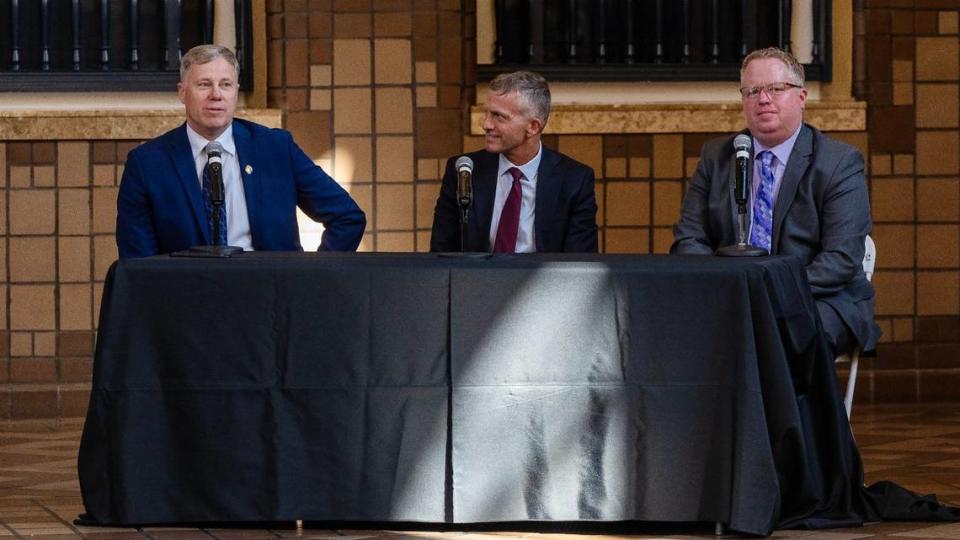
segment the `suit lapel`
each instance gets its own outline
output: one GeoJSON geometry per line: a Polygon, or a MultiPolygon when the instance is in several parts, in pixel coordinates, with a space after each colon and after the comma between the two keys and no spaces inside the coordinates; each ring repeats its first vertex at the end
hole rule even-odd
{"type": "Polygon", "coordinates": [[[490,251],[489,236],[492,220],[493,207],[496,195],[497,175],[499,164],[499,155],[486,152],[481,152],[475,155],[481,163],[477,168],[478,173],[474,179],[474,216],[471,221],[474,225],[471,232],[477,240],[476,251],[490,251]]]}
{"type": "Polygon", "coordinates": [[[774,221],[771,242],[771,253],[778,253],[779,239],[783,221],[796,195],[799,184],[809,167],[813,150],[813,140],[814,134],[811,128],[804,124],[793,148],[787,163],[773,211],[774,221]]]}
{"type": "MultiPolygon", "coordinates": [[[[730,237],[724,239],[733,242],[738,242],[739,217],[738,206],[735,198],[736,178],[736,163],[735,159],[731,159],[726,162],[726,172],[723,176],[726,180],[727,185],[723,191],[726,195],[731,218],[728,222],[732,225],[730,237]]],[[[752,213],[750,201],[748,199],[746,206],[745,222],[749,231],[749,226],[752,213]]],[[[750,163],[752,168],[752,160],[750,163]]]]}
{"type": "Polygon", "coordinates": [[[545,251],[544,246],[545,230],[547,225],[553,222],[553,213],[558,207],[557,201],[560,191],[560,180],[554,177],[554,170],[561,159],[558,154],[543,146],[541,159],[538,169],[536,186],[534,220],[535,241],[537,253],[545,251]]]}
{"type": "Polygon", "coordinates": [[[210,233],[203,201],[202,191],[186,130],[186,124],[184,124],[174,132],[167,146],[168,155],[173,164],[191,207],[199,229],[207,245],[211,243],[210,233]]]}
{"type": "Polygon", "coordinates": [[[256,164],[259,163],[255,145],[249,131],[245,125],[234,120],[232,128],[234,141],[236,148],[243,188],[251,234],[251,239],[254,249],[258,249],[258,221],[257,191],[259,184],[256,164]]]}

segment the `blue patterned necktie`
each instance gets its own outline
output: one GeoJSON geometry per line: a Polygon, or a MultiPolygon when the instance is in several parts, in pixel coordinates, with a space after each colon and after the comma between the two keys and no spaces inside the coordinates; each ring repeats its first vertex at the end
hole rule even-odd
{"type": "Polygon", "coordinates": [[[761,178],[755,197],[750,240],[751,245],[765,249],[769,252],[771,248],[771,243],[773,222],[772,218],[774,203],[774,191],[775,181],[772,166],[774,155],[769,151],[764,151],[759,154],[761,178]]]}
{"type": "MultiPolygon", "coordinates": [[[[202,190],[207,219],[208,229],[212,240],[214,231],[213,222],[213,205],[210,193],[210,186],[209,163],[203,167],[202,182],[202,190]]],[[[221,206],[220,217],[220,242],[213,242],[213,245],[227,245],[227,234],[226,207],[225,204],[221,206]]]]}

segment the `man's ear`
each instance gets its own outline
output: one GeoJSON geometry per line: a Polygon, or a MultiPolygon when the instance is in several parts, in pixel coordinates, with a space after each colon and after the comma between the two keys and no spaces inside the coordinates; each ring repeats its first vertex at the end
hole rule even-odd
{"type": "Polygon", "coordinates": [[[177,87],[178,98],[180,99],[181,103],[184,103],[184,98],[185,90],[184,83],[182,82],[178,82],[177,87]]]}
{"type": "Polygon", "coordinates": [[[535,118],[535,117],[530,119],[528,123],[527,132],[528,136],[533,136],[542,133],[544,126],[543,122],[539,118],[535,118]]]}

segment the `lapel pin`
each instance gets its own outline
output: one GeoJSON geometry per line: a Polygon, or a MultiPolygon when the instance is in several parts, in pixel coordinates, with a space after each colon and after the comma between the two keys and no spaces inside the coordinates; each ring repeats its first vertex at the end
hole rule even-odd
{"type": "Polygon", "coordinates": [[[244,170],[247,175],[252,174],[253,170],[253,168],[250,164],[246,165],[244,170]]]}

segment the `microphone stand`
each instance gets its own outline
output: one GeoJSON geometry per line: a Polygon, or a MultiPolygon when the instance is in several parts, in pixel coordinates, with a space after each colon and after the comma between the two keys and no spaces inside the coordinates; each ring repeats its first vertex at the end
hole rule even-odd
{"type": "MultiPolygon", "coordinates": [[[[229,258],[244,251],[240,246],[221,245],[221,218],[225,202],[224,197],[224,188],[222,174],[219,168],[213,169],[213,165],[209,164],[210,170],[210,196],[212,207],[212,245],[205,245],[193,246],[186,250],[175,252],[171,256],[186,257],[215,258],[229,258]]],[[[214,155],[219,158],[219,153],[214,155]]]]}
{"type": "Polygon", "coordinates": [[[468,229],[470,207],[472,202],[472,193],[463,193],[459,199],[460,219],[460,250],[462,254],[468,252],[466,240],[468,229]]]}
{"type": "Polygon", "coordinates": [[[731,257],[752,257],[765,256],[769,255],[768,251],[762,248],[750,245],[746,243],[746,200],[737,199],[738,212],[738,220],[737,243],[717,249],[716,254],[720,256],[731,257]]]}

